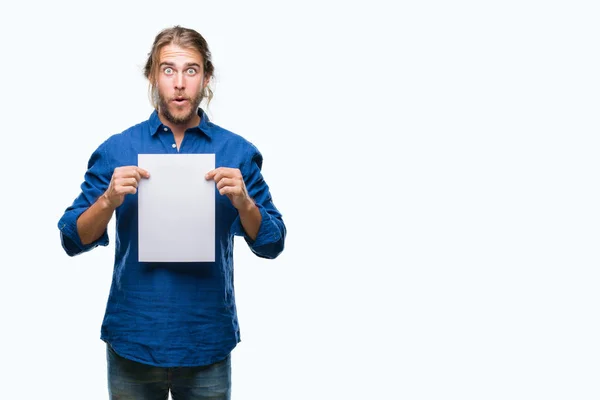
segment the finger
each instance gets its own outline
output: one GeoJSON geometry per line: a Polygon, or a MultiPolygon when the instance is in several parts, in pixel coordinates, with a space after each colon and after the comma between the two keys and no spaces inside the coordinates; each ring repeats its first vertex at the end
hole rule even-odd
{"type": "Polygon", "coordinates": [[[141,179],[149,177],[149,175],[145,170],[139,171],[137,167],[133,167],[133,168],[129,170],[126,176],[129,178],[132,178],[136,180],[136,185],[141,179]]]}
{"type": "Polygon", "coordinates": [[[223,187],[230,186],[235,186],[236,184],[236,180],[231,178],[227,178],[223,177],[217,181],[217,189],[222,189],[223,187]]]}
{"type": "Polygon", "coordinates": [[[119,195],[134,194],[137,192],[137,188],[133,186],[129,185],[119,185],[114,188],[114,194],[119,195]]]}
{"type": "Polygon", "coordinates": [[[231,179],[235,181],[243,181],[243,179],[241,173],[238,169],[228,169],[225,171],[223,171],[221,178],[226,178],[231,179]]]}
{"type": "Polygon", "coordinates": [[[120,178],[123,176],[127,175],[127,168],[125,167],[118,167],[114,169],[113,174],[113,178],[116,179],[120,178]]]}
{"type": "Polygon", "coordinates": [[[213,179],[225,168],[221,167],[218,167],[208,172],[205,176],[205,178],[208,180],[213,179]]]}
{"type": "Polygon", "coordinates": [[[122,189],[122,194],[136,194],[137,192],[137,188],[133,186],[123,186],[122,189]]]}
{"type": "Polygon", "coordinates": [[[112,175],[117,178],[128,177],[136,177],[138,181],[143,177],[145,178],[149,178],[149,172],[144,169],[140,168],[136,166],[126,166],[122,167],[116,167],[112,175]]]}
{"type": "Polygon", "coordinates": [[[138,185],[138,181],[136,177],[122,177],[124,178],[119,178],[115,180],[116,186],[126,187],[129,186],[137,187],[138,185]]]}
{"type": "Polygon", "coordinates": [[[219,192],[221,195],[225,195],[236,196],[242,194],[242,192],[241,188],[234,186],[225,186],[219,190],[219,192]]]}
{"type": "Polygon", "coordinates": [[[148,171],[144,169],[139,167],[135,167],[136,172],[138,173],[140,177],[145,178],[147,178],[146,179],[150,177],[150,173],[148,171]]]}
{"type": "Polygon", "coordinates": [[[136,183],[136,185],[137,187],[137,183],[143,178],[143,175],[136,170],[138,169],[135,169],[131,171],[130,177],[132,177],[129,179],[135,179],[136,183]]]}
{"type": "Polygon", "coordinates": [[[206,179],[214,179],[216,182],[224,177],[233,177],[237,175],[241,175],[241,174],[238,169],[231,168],[225,167],[219,167],[207,173],[205,176],[206,179]]]}
{"type": "Polygon", "coordinates": [[[222,169],[217,169],[215,173],[212,175],[212,179],[217,183],[225,176],[222,169]]]}

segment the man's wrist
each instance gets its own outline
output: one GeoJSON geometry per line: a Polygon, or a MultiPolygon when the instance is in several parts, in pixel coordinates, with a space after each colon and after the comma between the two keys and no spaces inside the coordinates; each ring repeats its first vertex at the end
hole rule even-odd
{"type": "Polygon", "coordinates": [[[241,215],[242,213],[247,214],[253,212],[257,207],[255,203],[252,199],[248,197],[247,200],[243,206],[238,210],[241,215]]]}
{"type": "Polygon", "coordinates": [[[98,200],[98,202],[100,206],[103,210],[112,210],[116,209],[112,206],[112,204],[106,195],[106,193],[103,193],[98,200]]]}

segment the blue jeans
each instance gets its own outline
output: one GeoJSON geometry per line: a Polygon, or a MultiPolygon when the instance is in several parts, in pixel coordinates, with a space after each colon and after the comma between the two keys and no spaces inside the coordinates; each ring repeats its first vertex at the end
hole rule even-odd
{"type": "Polygon", "coordinates": [[[173,400],[207,399],[218,400],[230,400],[231,384],[231,360],[229,355],[224,359],[211,365],[199,367],[177,367],[169,368],[157,367],[140,363],[121,357],[107,343],[107,365],[109,400],[167,400],[170,391],[173,400]]]}

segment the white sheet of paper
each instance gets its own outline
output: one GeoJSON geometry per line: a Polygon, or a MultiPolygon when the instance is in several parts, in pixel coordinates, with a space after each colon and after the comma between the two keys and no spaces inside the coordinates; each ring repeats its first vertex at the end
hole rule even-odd
{"type": "Polygon", "coordinates": [[[138,166],[150,172],[150,179],[141,179],[138,189],[139,247],[139,262],[215,262],[215,183],[205,179],[205,174],[215,168],[215,154],[138,154],[138,166]]]}

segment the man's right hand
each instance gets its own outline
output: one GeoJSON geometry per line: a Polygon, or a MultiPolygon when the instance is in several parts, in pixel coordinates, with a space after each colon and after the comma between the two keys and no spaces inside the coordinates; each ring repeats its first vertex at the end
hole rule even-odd
{"type": "Polygon", "coordinates": [[[116,168],[113,172],[109,186],[102,197],[109,207],[115,209],[121,205],[124,201],[125,195],[130,194],[135,194],[140,180],[143,178],[147,179],[151,175],[145,170],[136,166],[124,166],[116,168]]]}

